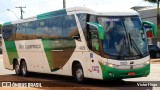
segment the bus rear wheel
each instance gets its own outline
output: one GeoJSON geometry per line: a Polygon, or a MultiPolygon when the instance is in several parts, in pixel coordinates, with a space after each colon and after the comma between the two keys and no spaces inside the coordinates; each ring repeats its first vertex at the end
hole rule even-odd
{"type": "Polygon", "coordinates": [[[27,65],[25,61],[22,61],[21,65],[20,66],[22,76],[28,76],[28,74],[27,65]]]}
{"type": "Polygon", "coordinates": [[[18,61],[15,61],[14,63],[14,67],[16,75],[21,75],[20,69],[20,65],[19,65],[18,61]]]}
{"type": "Polygon", "coordinates": [[[80,63],[79,63],[75,65],[74,73],[74,77],[78,83],[81,83],[85,81],[85,79],[83,69],[80,63]]]}

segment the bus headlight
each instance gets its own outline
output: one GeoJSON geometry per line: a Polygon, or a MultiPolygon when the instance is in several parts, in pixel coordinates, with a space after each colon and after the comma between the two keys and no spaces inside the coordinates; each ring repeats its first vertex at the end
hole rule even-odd
{"type": "Polygon", "coordinates": [[[105,65],[111,67],[117,67],[117,65],[105,62],[102,63],[105,65]]]}
{"type": "Polygon", "coordinates": [[[114,65],[112,64],[108,64],[109,67],[114,67],[114,65]]]}
{"type": "Polygon", "coordinates": [[[149,61],[144,62],[145,65],[147,65],[151,62],[149,61]]]}
{"type": "Polygon", "coordinates": [[[106,66],[113,67],[117,67],[119,65],[111,64],[111,63],[106,66]]]}

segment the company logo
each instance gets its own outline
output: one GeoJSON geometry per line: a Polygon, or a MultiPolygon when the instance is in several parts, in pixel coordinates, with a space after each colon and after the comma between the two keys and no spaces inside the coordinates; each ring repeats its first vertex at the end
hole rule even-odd
{"type": "Polygon", "coordinates": [[[41,83],[29,82],[31,83],[25,82],[2,82],[2,87],[42,87],[42,84],[41,83]]]}
{"type": "Polygon", "coordinates": [[[120,62],[120,65],[127,65],[127,62],[120,62]]]}
{"type": "Polygon", "coordinates": [[[12,87],[11,82],[2,82],[2,87],[12,87]]]}

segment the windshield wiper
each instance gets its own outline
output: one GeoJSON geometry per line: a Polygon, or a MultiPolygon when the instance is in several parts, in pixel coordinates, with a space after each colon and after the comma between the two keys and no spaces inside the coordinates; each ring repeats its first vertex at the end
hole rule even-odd
{"type": "Polygon", "coordinates": [[[124,56],[124,52],[123,52],[126,47],[126,41],[125,43],[126,39],[124,36],[124,40],[123,43],[120,47],[120,50],[118,54],[118,59],[117,57],[118,60],[121,59],[122,56],[124,56]]]}
{"type": "Polygon", "coordinates": [[[124,45],[121,45],[120,50],[118,56],[117,60],[118,58],[118,60],[121,59],[122,56],[120,55],[125,55],[121,53],[123,53],[124,45]]]}
{"type": "Polygon", "coordinates": [[[131,36],[129,32],[129,38],[131,45],[132,48],[133,46],[135,50],[140,57],[144,57],[143,56],[137,45],[133,39],[132,40],[131,36]]]}

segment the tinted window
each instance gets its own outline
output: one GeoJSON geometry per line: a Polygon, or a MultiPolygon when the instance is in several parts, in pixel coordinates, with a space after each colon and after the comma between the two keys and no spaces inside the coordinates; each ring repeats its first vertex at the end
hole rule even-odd
{"type": "Polygon", "coordinates": [[[14,35],[15,27],[14,25],[6,25],[8,26],[4,26],[2,29],[4,30],[2,32],[4,40],[13,40],[14,39],[14,35]]]}
{"type": "Polygon", "coordinates": [[[49,33],[48,31],[48,33],[51,38],[57,37],[61,37],[62,35],[62,17],[56,17],[51,19],[50,20],[49,18],[47,24],[49,33]]]}
{"type": "Polygon", "coordinates": [[[16,33],[16,40],[25,40],[26,39],[25,34],[26,36],[25,32],[26,33],[25,31],[27,26],[26,27],[26,23],[19,23],[21,24],[17,24],[16,33]]]}
{"type": "Polygon", "coordinates": [[[96,22],[96,17],[92,15],[89,17],[89,22],[96,22]]]}
{"type": "Polygon", "coordinates": [[[26,34],[27,34],[31,35],[37,33],[35,31],[37,27],[36,22],[35,21],[31,22],[25,23],[26,29],[26,34]]]}
{"type": "Polygon", "coordinates": [[[159,47],[155,45],[149,45],[148,49],[149,48],[151,50],[159,50],[159,47]]]}
{"type": "Polygon", "coordinates": [[[55,38],[64,38],[62,37],[69,38],[73,38],[73,36],[75,36],[80,37],[76,22],[74,16],[75,15],[71,15],[69,16],[53,17],[51,18],[35,21],[28,22],[17,24],[16,31],[16,39],[18,40],[35,39],[39,39],[37,38],[41,39],[44,38],[48,39],[55,38]]]}
{"type": "Polygon", "coordinates": [[[76,35],[79,34],[76,22],[74,16],[73,15],[71,16],[65,16],[63,22],[63,35],[62,33],[63,37],[71,37],[76,35]]]}
{"type": "Polygon", "coordinates": [[[98,51],[99,49],[99,44],[98,39],[99,39],[98,35],[98,31],[95,29],[96,30],[92,30],[91,33],[91,47],[93,51],[98,51]]]}
{"type": "Polygon", "coordinates": [[[18,33],[25,34],[25,32],[26,24],[24,23],[20,23],[22,24],[17,24],[17,28],[16,32],[18,33]]]}
{"type": "Polygon", "coordinates": [[[38,23],[38,28],[36,30],[38,36],[44,38],[53,38],[60,37],[62,34],[62,17],[56,17],[48,19],[40,20],[36,23],[38,23]]]}
{"type": "Polygon", "coordinates": [[[35,39],[36,37],[35,38],[36,30],[37,26],[35,21],[30,22],[26,23],[25,22],[25,27],[26,25],[25,30],[26,39],[35,39]]]}
{"type": "Polygon", "coordinates": [[[37,21],[36,35],[37,38],[47,38],[48,36],[48,31],[47,20],[41,20],[37,21]]]}
{"type": "Polygon", "coordinates": [[[86,23],[87,19],[86,21],[87,15],[85,14],[79,14],[77,15],[81,25],[83,31],[86,32],[86,23]]]}

